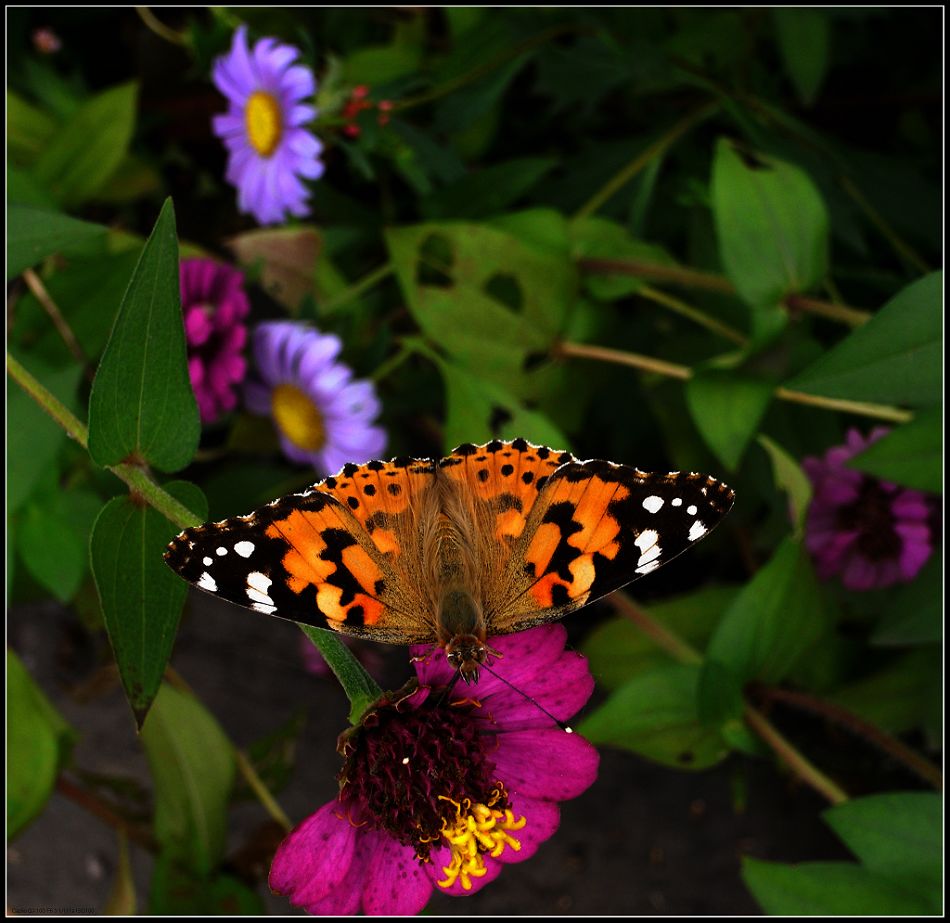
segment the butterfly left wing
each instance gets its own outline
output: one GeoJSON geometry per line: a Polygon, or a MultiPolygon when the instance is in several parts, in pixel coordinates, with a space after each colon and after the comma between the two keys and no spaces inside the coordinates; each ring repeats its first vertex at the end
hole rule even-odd
{"type": "Polygon", "coordinates": [[[426,617],[414,582],[414,510],[435,481],[433,463],[409,458],[349,466],[302,493],[285,496],[250,514],[185,530],[170,543],[164,558],[171,568],[198,588],[255,611],[371,639],[402,644],[435,641],[435,626],[426,617]]]}
{"type": "Polygon", "coordinates": [[[569,461],[559,466],[544,481],[511,550],[497,600],[486,614],[489,634],[506,634],[559,618],[664,565],[710,532],[732,508],[735,493],[721,482],[705,474],[678,472],[655,474],[601,460],[569,461]]]}

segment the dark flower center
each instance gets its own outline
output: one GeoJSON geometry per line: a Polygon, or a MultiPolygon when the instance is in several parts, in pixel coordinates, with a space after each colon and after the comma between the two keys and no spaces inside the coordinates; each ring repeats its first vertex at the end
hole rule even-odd
{"type": "Polygon", "coordinates": [[[840,530],[858,531],[856,549],[868,560],[874,562],[897,558],[900,554],[902,542],[894,527],[896,520],[892,508],[894,493],[888,490],[877,480],[866,478],[862,484],[858,497],[851,503],[840,508],[837,515],[837,524],[840,530]]]}
{"type": "Polygon", "coordinates": [[[363,719],[361,726],[341,738],[341,751],[347,758],[340,776],[342,802],[348,809],[351,821],[385,831],[401,843],[412,846],[420,859],[427,860],[431,849],[441,839],[443,831],[458,822],[459,806],[480,803],[502,811],[508,807],[507,796],[493,774],[495,767],[488,755],[488,741],[481,735],[473,715],[475,703],[436,703],[440,696],[433,694],[418,708],[410,708],[405,697],[398,701],[381,703],[363,719]]]}

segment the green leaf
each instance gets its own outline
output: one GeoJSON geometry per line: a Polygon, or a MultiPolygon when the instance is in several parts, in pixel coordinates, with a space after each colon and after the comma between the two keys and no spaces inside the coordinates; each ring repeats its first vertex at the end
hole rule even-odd
{"type": "MultiPolygon", "coordinates": [[[[590,668],[599,686],[609,690],[615,689],[639,673],[646,672],[669,663],[669,655],[629,620],[618,617],[598,625],[584,641],[582,648],[589,661],[590,668]]],[[[736,596],[738,588],[726,586],[710,586],[684,595],[652,603],[647,610],[650,617],[688,644],[700,649],[704,647],[723,612],[736,596]]]]}
{"type": "Polygon", "coordinates": [[[421,341],[408,339],[403,342],[431,360],[439,367],[446,385],[446,418],[443,434],[443,445],[447,452],[463,442],[481,442],[496,438],[525,438],[537,444],[566,450],[569,445],[567,438],[544,414],[526,408],[503,387],[481,378],[475,373],[447,361],[421,341]]]}
{"type": "Polygon", "coordinates": [[[884,730],[894,734],[906,733],[931,724],[935,709],[939,710],[942,699],[941,691],[942,673],[940,651],[936,645],[910,651],[892,664],[871,673],[828,695],[828,699],[884,730]]]}
{"type": "Polygon", "coordinates": [[[918,412],[910,422],[901,425],[850,460],[848,466],[887,481],[891,481],[903,486],[938,494],[942,493],[943,483],[943,411],[941,406],[918,412]]]}
{"type": "Polygon", "coordinates": [[[204,876],[191,873],[177,866],[169,853],[161,853],[154,864],[149,895],[148,914],[162,917],[177,916],[220,916],[249,915],[262,916],[267,911],[259,894],[237,878],[226,874],[204,876]]]}
{"type": "Polygon", "coordinates": [[[461,365],[477,371],[481,376],[520,396],[525,386],[524,363],[529,354],[545,351],[564,325],[575,291],[575,274],[567,253],[560,255],[531,246],[509,233],[480,225],[447,222],[388,230],[386,238],[397,276],[412,315],[424,333],[461,365]]]}
{"type": "MultiPolygon", "coordinates": [[[[164,549],[179,529],[152,508],[127,496],[115,497],[104,506],[94,526],[90,546],[91,563],[106,626],[124,688],[137,722],[141,726],[157,692],[175,639],[178,624],[188,587],[163,562],[164,549]]],[[[163,488],[204,520],[207,508],[200,490],[188,482],[173,482],[163,488]]]]}
{"type": "Polygon", "coordinates": [[[767,564],[760,568],[727,610],[708,646],[707,658],[728,668],[740,684],[754,678],[766,683],[776,683],[786,676],[800,656],[822,635],[825,625],[823,604],[810,559],[805,549],[791,539],[785,539],[767,564]]]}
{"type": "Polygon", "coordinates": [[[9,89],[6,94],[7,108],[7,148],[10,161],[28,167],[48,144],[56,132],[56,120],[44,111],[27,103],[20,95],[9,89]]]}
{"type": "Polygon", "coordinates": [[[69,256],[87,254],[101,248],[107,232],[104,226],[81,221],[55,211],[28,205],[11,204],[7,211],[8,232],[7,257],[7,280],[11,279],[50,256],[59,253],[69,256]]]}
{"type": "MultiPolygon", "coordinates": [[[[7,422],[7,502],[9,515],[19,510],[29,499],[40,480],[53,465],[67,437],[63,429],[19,386],[12,383],[8,387],[7,422]]],[[[81,368],[71,367],[55,371],[42,368],[35,362],[29,362],[29,369],[51,393],[68,406],[74,405],[76,391],[81,375],[81,368]]]]}
{"type": "Polygon", "coordinates": [[[180,299],[178,250],[173,207],[170,198],[165,204],[133,274],[93,383],[89,411],[89,453],[99,465],[110,466],[131,458],[145,460],[159,470],[170,472],[184,467],[194,455],[200,435],[200,420],[188,373],[186,347],[180,299]]]}
{"type": "Polygon", "coordinates": [[[747,446],[754,435],[772,398],[774,389],[771,383],[737,371],[708,368],[697,370],[686,383],[685,395],[694,423],[709,447],[728,469],[735,471],[747,446]]]}
{"type": "Polygon", "coordinates": [[[50,190],[59,202],[67,208],[79,205],[93,197],[111,177],[126,156],[134,127],[138,84],[128,83],[104,91],[85,102],[54,135],[37,160],[34,171],[37,179],[50,190]]]}
{"type": "Polygon", "coordinates": [[[799,540],[803,533],[806,516],[813,492],[810,479],[795,459],[774,441],[764,434],[759,434],[757,441],[769,455],[773,470],[773,475],[776,487],[784,491],[788,496],[792,520],[795,528],[794,537],[799,540]]]}
{"type": "Polygon", "coordinates": [[[809,176],[794,165],[757,153],[753,156],[741,153],[728,140],[720,139],[717,145],[711,187],[713,214],[723,267],[741,298],[753,309],[769,311],[789,294],[807,291],[823,280],[828,268],[829,219],[824,202],[809,176]]]}
{"type": "Polygon", "coordinates": [[[884,617],[872,636],[871,643],[881,646],[915,646],[921,644],[941,642],[943,635],[943,565],[942,556],[939,552],[933,554],[923,569],[911,583],[896,590],[891,597],[884,617]]]}
{"type": "Polygon", "coordinates": [[[926,915],[934,912],[928,903],[881,875],[855,864],[823,862],[804,863],[794,866],[743,857],[742,878],[766,914],[785,916],[885,916],[926,915]]]}
{"type": "Polygon", "coordinates": [[[42,811],[51,793],[60,768],[77,736],[55,709],[32,679],[15,653],[7,649],[7,836],[11,839],[42,811]]]}
{"type": "Polygon", "coordinates": [[[422,200],[421,207],[426,217],[432,219],[452,218],[461,219],[479,218],[495,214],[518,201],[558,164],[553,158],[520,158],[474,171],[422,200]]]}
{"type": "Polygon", "coordinates": [[[667,664],[635,676],[609,696],[607,701],[585,718],[576,730],[596,745],[606,744],[626,749],[675,768],[700,770],[716,764],[729,753],[717,730],[702,726],[697,713],[697,690],[700,674],[699,665],[667,664]]]}
{"type": "MultiPolygon", "coordinates": [[[[626,228],[616,222],[597,216],[571,221],[572,251],[575,259],[626,260],[641,261],[660,266],[676,267],[676,262],[662,247],[634,238],[626,228]]],[[[584,286],[591,295],[599,300],[610,301],[625,297],[638,291],[648,284],[647,280],[628,274],[610,274],[599,271],[585,275],[584,286]]]]}
{"type": "Polygon", "coordinates": [[[236,766],[231,743],[214,718],[194,697],[164,684],[158,694],[140,735],[153,777],[155,798],[154,835],[170,860],[199,875],[206,875],[217,867],[224,855],[226,844],[228,803],[236,772],[236,766]]]}
{"type": "Polygon", "coordinates": [[[935,406],[941,402],[943,390],[942,375],[943,348],[942,327],[943,307],[942,272],[934,272],[915,281],[898,293],[866,323],[786,384],[789,388],[829,397],[865,401],[898,403],[918,407],[935,406]]]}
{"type": "Polygon", "coordinates": [[[864,867],[894,881],[932,903],[933,912],[939,912],[942,886],[942,799],[939,794],[927,792],[898,792],[873,795],[849,801],[828,809],[822,817],[858,858],[864,867]]]}
{"type": "Polygon", "coordinates": [[[786,72],[794,85],[800,101],[806,106],[811,106],[826,75],[830,60],[830,24],[824,11],[816,9],[794,8],[773,8],[772,12],[779,46],[786,72]]]}
{"type": "Polygon", "coordinates": [[[26,507],[18,527],[17,547],[25,566],[32,576],[56,598],[64,603],[73,599],[85,578],[89,564],[87,549],[91,530],[101,505],[101,497],[90,491],[77,489],[66,492],[52,492],[38,496],[26,507]]]}

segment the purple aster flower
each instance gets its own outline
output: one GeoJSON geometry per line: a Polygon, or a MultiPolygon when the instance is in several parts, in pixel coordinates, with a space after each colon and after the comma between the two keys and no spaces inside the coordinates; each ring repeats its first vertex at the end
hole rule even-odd
{"type": "Polygon", "coordinates": [[[249,311],[249,303],[244,290],[244,276],[240,271],[210,259],[187,259],[180,262],[180,290],[188,353],[189,374],[203,424],[213,422],[223,414],[234,409],[237,403],[236,389],[246,375],[246,361],[242,353],[248,335],[244,320],[249,311]]]}
{"type": "MultiPolygon", "coordinates": [[[[346,761],[339,777],[341,794],[298,826],[280,845],[271,868],[269,886],[312,914],[415,914],[425,906],[434,888],[456,896],[473,893],[500,874],[504,864],[528,860],[559,824],[558,802],[579,796],[597,777],[598,753],[587,741],[558,727],[539,708],[489,673],[479,681],[477,700],[458,689],[445,702],[443,690],[455,674],[441,651],[415,647],[417,679],[398,693],[390,693],[365,715],[360,726],[341,735],[340,750],[346,761]]],[[[562,721],[585,705],[594,685],[584,656],[564,650],[566,632],[562,625],[548,625],[489,641],[503,656],[496,667],[507,680],[562,721]]]]}
{"type": "Polygon", "coordinates": [[[316,117],[316,109],[301,100],[312,99],[317,84],[310,68],[294,63],[300,50],[269,37],[259,40],[251,51],[247,46],[247,28],[243,25],[235,32],[231,51],[214,62],[213,81],[229,102],[228,113],[213,118],[214,131],[224,141],[229,153],[226,179],[238,188],[238,208],[243,213],[251,213],[261,225],[281,223],[288,214],[300,217],[308,214],[309,191],[299,178],[318,179],[325,169],[318,157],[323,147],[317,138],[302,127],[316,117]]]}
{"type": "Polygon", "coordinates": [[[252,413],[272,415],[278,431],[283,452],[294,462],[313,465],[323,476],[333,474],[349,462],[359,464],[379,456],[385,447],[386,433],[372,423],[381,409],[372,381],[352,379],[352,369],[335,359],[343,346],[338,336],[320,332],[296,321],[277,321],[259,324],[253,335],[253,353],[263,383],[249,382],[246,386],[246,405],[252,413]]]}
{"type": "Polygon", "coordinates": [[[931,504],[922,492],[879,480],[846,466],[846,462],[890,431],[884,426],[873,430],[866,439],[855,429],[848,430],[845,445],[831,448],[822,459],[812,457],[803,460],[803,467],[812,482],[814,491],[807,515],[805,544],[815,561],[817,573],[823,580],[840,573],[843,585],[853,590],[871,590],[913,580],[932,553],[931,504]]]}

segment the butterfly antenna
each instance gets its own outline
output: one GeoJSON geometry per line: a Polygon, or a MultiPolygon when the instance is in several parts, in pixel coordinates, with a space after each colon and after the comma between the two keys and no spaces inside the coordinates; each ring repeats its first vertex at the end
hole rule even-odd
{"type": "Polygon", "coordinates": [[[573,734],[573,729],[567,724],[561,721],[555,717],[539,703],[520,689],[512,684],[501,675],[492,669],[485,663],[480,665],[495,677],[536,707],[549,718],[562,730],[569,734],[573,734]]]}

